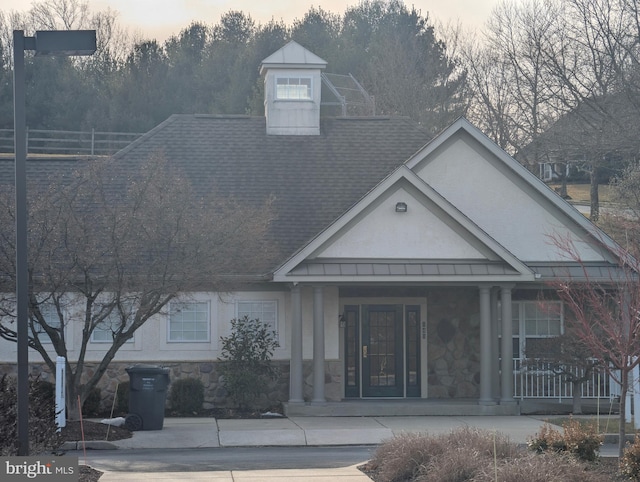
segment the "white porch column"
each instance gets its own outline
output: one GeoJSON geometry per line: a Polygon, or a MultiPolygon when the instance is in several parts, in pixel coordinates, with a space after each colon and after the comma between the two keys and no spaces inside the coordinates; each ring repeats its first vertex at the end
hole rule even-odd
{"type": "Polygon", "coordinates": [[[492,374],[494,374],[492,381],[492,397],[496,400],[500,400],[500,378],[494,375],[500,372],[499,349],[498,312],[498,299],[499,289],[496,287],[492,287],[490,292],[491,308],[491,337],[492,349],[491,347],[492,355],[492,374]]]}
{"type": "Polygon", "coordinates": [[[492,364],[491,319],[490,290],[490,286],[482,286],[479,288],[480,298],[480,395],[479,404],[484,405],[494,405],[495,402],[492,396],[492,387],[493,383],[492,364]]]}
{"type": "Polygon", "coordinates": [[[303,377],[302,322],[301,297],[301,287],[297,285],[291,289],[292,303],[291,349],[290,370],[290,386],[289,403],[304,403],[303,392],[303,377]]]}
{"type": "Polygon", "coordinates": [[[502,355],[501,364],[501,404],[510,404],[515,403],[513,396],[513,333],[512,310],[512,301],[511,296],[512,286],[501,286],[502,335],[501,344],[501,351],[502,355]]]}
{"type": "Polygon", "coordinates": [[[314,286],[313,291],[313,385],[313,394],[312,403],[322,403],[326,402],[324,391],[325,377],[325,344],[324,331],[323,286],[314,286]]]}

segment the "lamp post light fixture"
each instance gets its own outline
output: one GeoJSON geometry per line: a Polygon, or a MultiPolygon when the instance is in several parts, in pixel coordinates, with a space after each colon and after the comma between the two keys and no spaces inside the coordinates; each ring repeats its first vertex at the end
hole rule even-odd
{"type": "Polygon", "coordinates": [[[14,86],[14,133],[15,179],[16,272],[17,356],[17,415],[18,455],[25,456],[29,454],[28,426],[29,392],[28,369],[28,274],[27,253],[28,247],[26,175],[26,114],[24,56],[25,51],[35,51],[35,55],[60,55],[64,56],[91,55],[96,51],[96,30],[56,31],[37,31],[33,37],[25,37],[23,31],[16,29],[13,34],[14,86]]]}

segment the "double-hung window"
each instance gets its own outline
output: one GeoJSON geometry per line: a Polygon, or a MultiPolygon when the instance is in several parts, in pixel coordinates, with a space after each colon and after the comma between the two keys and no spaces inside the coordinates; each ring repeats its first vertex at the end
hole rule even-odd
{"type": "Polygon", "coordinates": [[[174,302],[170,304],[169,320],[168,339],[169,342],[206,342],[210,341],[210,310],[208,302],[174,302]]]}
{"type": "MultiPolygon", "coordinates": [[[[41,303],[38,307],[41,314],[44,319],[44,322],[49,326],[55,329],[60,329],[61,325],[61,321],[54,303],[41,303]]],[[[34,321],[34,329],[37,334],[44,334],[45,332],[44,328],[36,321],[34,321]]],[[[43,336],[40,341],[45,342],[50,342],[49,336],[43,336]]]]}
{"type": "Polygon", "coordinates": [[[278,77],[276,80],[276,100],[312,100],[312,81],[311,77],[278,77]]]}
{"type": "Polygon", "coordinates": [[[268,326],[271,331],[278,333],[278,326],[277,322],[278,316],[277,301],[273,300],[269,300],[265,301],[237,301],[237,318],[242,320],[245,316],[251,319],[258,319],[264,324],[268,326]]]}
{"type": "Polygon", "coordinates": [[[561,301],[522,301],[513,303],[512,308],[513,324],[514,358],[535,358],[537,354],[542,354],[545,350],[544,339],[559,336],[563,333],[563,306],[561,301]]]}
{"type": "MultiPolygon", "coordinates": [[[[91,335],[91,343],[112,343],[114,334],[118,329],[122,321],[120,312],[115,309],[104,320],[95,327],[91,335]]],[[[131,323],[131,316],[129,316],[126,322],[126,327],[131,323]]],[[[127,342],[132,342],[134,338],[130,338],[127,342]]]]}

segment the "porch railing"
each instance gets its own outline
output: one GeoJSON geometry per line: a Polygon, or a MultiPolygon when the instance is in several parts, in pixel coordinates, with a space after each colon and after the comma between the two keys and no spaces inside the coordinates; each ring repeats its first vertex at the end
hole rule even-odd
{"type": "MultiPolygon", "coordinates": [[[[89,131],[74,131],[27,129],[27,152],[33,154],[66,155],[83,155],[96,156],[113,154],[126,146],[141,136],[141,133],[110,132],[103,132],[93,129],[89,131]]],[[[13,129],[0,129],[0,153],[13,153],[14,147],[14,134],[13,129]]]]}
{"type": "MultiPolygon", "coordinates": [[[[570,381],[571,377],[565,373],[572,373],[576,375],[582,375],[581,368],[577,366],[563,368],[561,372],[553,370],[552,365],[547,362],[527,360],[522,358],[514,358],[513,363],[514,391],[514,397],[519,399],[530,398],[559,399],[557,400],[569,399],[573,398],[573,385],[570,381]]],[[[617,396],[619,391],[617,385],[603,369],[594,369],[588,380],[581,384],[581,397],[585,399],[592,398],[608,398],[617,396]]]]}

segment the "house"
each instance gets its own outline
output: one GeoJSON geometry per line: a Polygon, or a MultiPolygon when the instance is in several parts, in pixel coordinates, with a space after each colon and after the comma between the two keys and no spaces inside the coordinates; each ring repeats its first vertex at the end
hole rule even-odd
{"type": "MultiPolygon", "coordinates": [[[[174,115],[114,156],[131,166],[160,151],[203,192],[212,189],[247,203],[273,196],[277,215],[269,233],[283,255],[273,266],[247,277],[244,286],[231,293],[192,293],[188,302],[177,300],[169,315],[156,315],[119,351],[102,385],[111,391],[116,381],[126,379],[123,368],[139,362],[170,366],[172,377],[195,376],[206,382],[208,401],[220,401],[215,363],[220,353],[219,337],[229,334],[229,320],[247,315],[273,325],[281,343],[274,356],[288,374],[278,392],[289,414],[354,413],[400,413],[397,402],[424,401],[420,413],[517,414],[517,400],[524,392],[513,372],[526,351],[540,339],[563,332],[563,305],[551,294],[540,301],[548,282],[575,268],[548,238],[555,233],[575,239],[594,279],[616,266],[616,258],[601,242],[612,243],[578,212],[465,119],[459,119],[433,139],[409,119],[388,117],[326,118],[320,116],[321,73],[327,63],[293,41],[264,60],[261,67],[265,81],[265,117],[197,115],[174,115]],[[199,327],[190,339],[181,336],[182,328],[197,321],[199,327]]],[[[98,333],[90,345],[88,359],[101,355],[104,344],[98,333]]],[[[2,363],[15,361],[15,346],[2,346],[2,363]]],[[[70,325],[67,339],[79,337],[70,325]]]]}
{"type": "Polygon", "coordinates": [[[638,145],[637,136],[628,126],[637,124],[638,111],[635,107],[634,94],[624,91],[586,98],[572,109],[562,115],[548,126],[528,144],[524,146],[515,155],[516,159],[538,174],[540,178],[548,182],[568,180],[575,182],[588,182],[591,177],[592,166],[597,165],[597,181],[601,184],[607,183],[614,177],[620,174],[626,165],[637,160],[638,145]]]}

